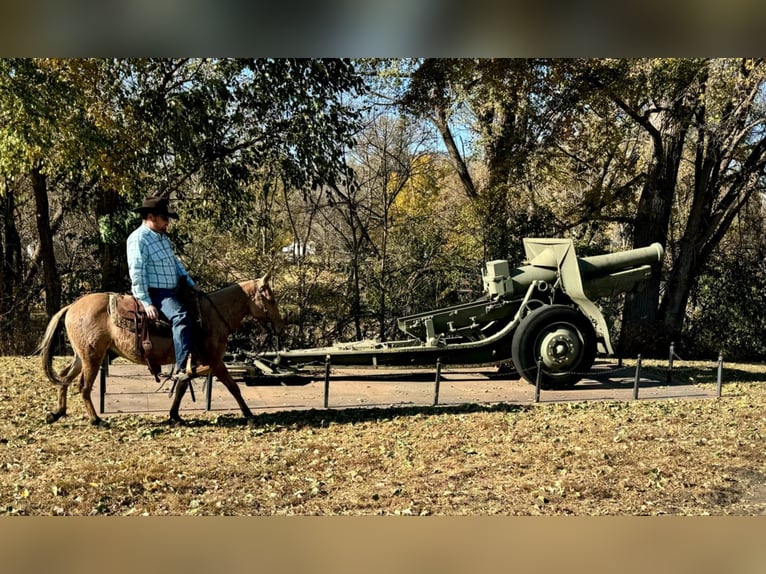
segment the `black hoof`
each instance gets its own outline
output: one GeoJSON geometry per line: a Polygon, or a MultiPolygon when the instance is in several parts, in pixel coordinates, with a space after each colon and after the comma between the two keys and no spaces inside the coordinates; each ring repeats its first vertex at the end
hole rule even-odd
{"type": "Polygon", "coordinates": [[[50,424],[55,422],[60,419],[63,415],[60,413],[52,412],[48,412],[46,418],[46,423],[50,424]]]}
{"type": "Polygon", "coordinates": [[[100,428],[108,428],[110,424],[106,421],[100,418],[96,418],[90,420],[91,425],[100,428]]]}
{"type": "Polygon", "coordinates": [[[188,426],[188,425],[187,421],[178,416],[174,417],[172,416],[167,419],[167,424],[171,426],[181,427],[182,426],[188,426]]]}

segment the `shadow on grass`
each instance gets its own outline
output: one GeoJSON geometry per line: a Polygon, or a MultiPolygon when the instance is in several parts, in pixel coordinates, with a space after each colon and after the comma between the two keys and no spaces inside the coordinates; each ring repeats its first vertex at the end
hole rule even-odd
{"type": "MultiPolygon", "coordinates": [[[[352,407],[340,409],[312,409],[256,414],[249,425],[243,416],[229,413],[219,415],[214,418],[195,418],[187,420],[183,428],[225,427],[249,429],[259,434],[297,428],[326,428],[333,424],[354,424],[366,422],[377,422],[405,417],[417,418],[438,416],[444,414],[465,414],[498,412],[512,414],[528,410],[530,406],[504,403],[485,405],[467,403],[453,406],[430,406],[426,405],[379,407],[352,407]]],[[[156,422],[157,426],[167,425],[166,421],[156,422]]]]}
{"type": "MultiPolygon", "coordinates": [[[[717,383],[717,367],[693,367],[685,366],[672,369],[670,379],[672,384],[686,384],[717,383]]],[[[721,377],[722,383],[738,383],[742,384],[766,382],[766,371],[762,372],[751,371],[734,367],[727,367],[724,362],[722,369],[721,377]]],[[[648,367],[642,370],[642,381],[645,376],[650,379],[657,379],[663,384],[667,384],[668,374],[668,368],[648,367]]]]}

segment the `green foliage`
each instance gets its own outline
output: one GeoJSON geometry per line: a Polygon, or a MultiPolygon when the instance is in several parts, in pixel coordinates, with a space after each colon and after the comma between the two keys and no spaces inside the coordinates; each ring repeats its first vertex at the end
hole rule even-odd
{"type": "MultiPolygon", "coordinates": [[[[306,344],[365,333],[397,337],[396,317],[475,298],[480,293],[480,269],[486,259],[505,258],[521,263],[524,236],[574,237],[580,255],[623,248],[648,228],[642,218],[672,206],[668,223],[650,231],[668,240],[663,301],[694,285],[684,327],[688,347],[705,354],[718,345],[741,357],[755,357],[764,351],[759,272],[760,248],[745,254],[728,238],[706,268],[702,266],[734,220],[751,240],[762,235],[762,221],[735,217],[757,190],[766,152],[763,134],[763,62],[756,60],[710,59],[407,59],[350,61],[337,59],[190,59],[0,59],[0,194],[11,194],[2,229],[2,281],[6,294],[0,313],[25,315],[48,297],[42,278],[30,173],[46,175],[53,251],[65,302],[87,290],[126,287],[124,240],[139,221],[131,210],[147,192],[171,196],[183,218],[170,231],[190,270],[207,289],[272,270],[283,283],[285,302],[301,325],[294,329],[295,343],[306,344]],[[293,242],[314,241],[318,252],[309,257],[282,256],[281,248],[293,242]]],[[[608,305],[611,318],[620,316],[619,301],[608,305]]]]}
{"type": "Polygon", "coordinates": [[[688,358],[710,358],[722,353],[726,360],[736,361],[747,360],[761,360],[766,354],[766,291],[763,287],[766,283],[766,270],[763,263],[766,259],[766,246],[763,241],[754,239],[746,245],[728,244],[729,249],[718,250],[711,259],[692,292],[684,333],[684,351],[688,358]]]}
{"type": "Polygon", "coordinates": [[[93,78],[100,72],[85,61],[79,61],[84,65],[79,68],[68,61],[24,59],[0,59],[0,173],[8,177],[16,177],[38,167],[51,177],[73,175],[78,178],[88,178],[98,173],[99,160],[103,157],[103,150],[108,149],[111,143],[99,124],[96,105],[98,99],[109,95],[94,92],[93,78]]]}
{"type": "Polygon", "coordinates": [[[260,59],[240,60],[182,60],[150,59],[123,62],[130,80],[123,95],[126,117],[135,133],[141,134],[139,162],[146,166],[145,184],[165,193],[177,192],[180,198],[198,196],[189,192],[191,177],[204,192],[203,196],[219,203],[214,214],[229,218],[247,198],[243,185],[255,180],[260,170],[278,172],[295,187],[312,186],[337,177],[343,172],[343,152],[352,140],[355,115],[342,99],[363,88],[350,62],[341,60],[260,59]]]}

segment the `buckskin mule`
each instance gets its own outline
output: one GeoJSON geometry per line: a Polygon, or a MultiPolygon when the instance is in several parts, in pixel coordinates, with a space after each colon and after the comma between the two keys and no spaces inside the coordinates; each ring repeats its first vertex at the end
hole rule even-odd
{"type": "MultiPolygon", "coordinates": [[[[116,326],[109,314],[109,293],[92,293],[81,297],[59,311],[51,318],[39,347],[43,369],[48,379],[58,386],[58,408],[47,415],[46,421],[51,424],[66,414],[68,386],[78,379],[80,393],[91,423],[97,425],[104,423],[96,412],[90,396],[95,379],[106,353],[110,351],[135,363],[147,363],[157,365],[173,364],[175,360],[172,338],[155,334],[151,336],[151,344],[144,358],[136,345],[135,332],[116,326]],[[62,318],[74,353],[71,363],[58,372],[53,369],[53,348],[62,318]]],[[[210,366],[212,374],[222,382],[233,396],[249,423],[254,416],[244,401],[238,386],[229,373],[223,361],[229,337],[241,324],[246,317],[251,316],[262,323],[271,323],[278,334],[282,330],[283,322],[270,283],[270,272],[263,277],[234,284],[200,297],[200,313],[205,329],[199,360],[210,366]]],[[[183,423],[179,413],[179,405],[189,385],[188,379],[177,383],[169,415],[171,422],[183,423]]]]}

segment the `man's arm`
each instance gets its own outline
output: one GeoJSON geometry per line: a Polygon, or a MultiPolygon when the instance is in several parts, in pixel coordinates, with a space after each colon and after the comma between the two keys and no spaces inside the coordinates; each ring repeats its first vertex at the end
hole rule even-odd
{"type": "Polygon", "coordinates": [[[179,256],[175,256],[175,262],[177,274],[180,277],[184,277],[187,283],[191,287],[196,287],[196,284],[190,275],[188,271],[184,266],[178,257],[179,256]]]}
{"type": "Polygon", "coordinates": [[[145,308],[153,306],[148,292],[148,282],[146,264],[146,257],[140,241],[133,241],[128,243],[127,252],[130,280],[131,278],[131,289],[134,296],[143,304],[145,308]]]}

